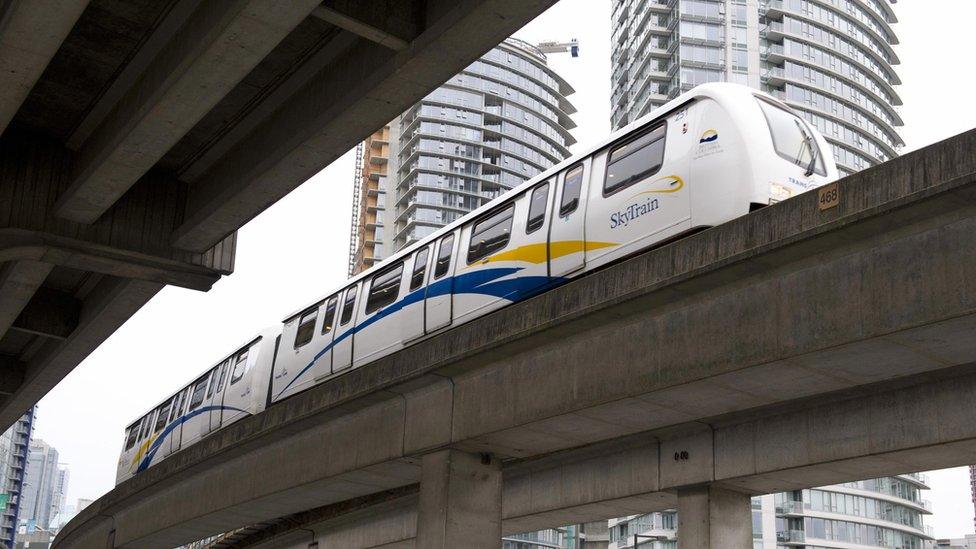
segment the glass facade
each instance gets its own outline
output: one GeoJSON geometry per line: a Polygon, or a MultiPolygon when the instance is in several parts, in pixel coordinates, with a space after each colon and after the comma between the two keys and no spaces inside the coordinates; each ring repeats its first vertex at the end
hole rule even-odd
{"type": "MultiPolygon", "coordinates": [[[[352,272],[359,272],[410,243],[424,237],[570,156],[568,148],[575,141],[568,131],[575,126],[570,116],[576,110],[566,97],[573,92],[568,83],[547,67],[545,55],[532,45],[509,38],[398,117],[381,134],[385,138],[379,150],[373,140],[367,141],[367,152],[362,161],[363,173],[375,174],[374,194],[383,199],[382,204],[363,192],[357,205],[363,221],[358,249],[369,248],[364,252],[351,251],[352,272]],[[381,167],[368,164],[381,156],[381,167]]],[[[370,176],[362,176],[358,184],[370,186],[363,182],[370,176]]]]}
{"type": "Polygon", "coordinates": [[[902,104],[895,87],[901,83],[893,67],[900,62],[892,46],[899,42],[892,26],[897,20],[889,0],[614,0],[612,20],[613,27],[612,124],[618,129],[698,84],[717,81],[731,81],[751,86],[783,99],[818,128],[831,144],[842,176],[894,158],[903,142],[895,129],[903,124],[896,107],[902,104]]]}

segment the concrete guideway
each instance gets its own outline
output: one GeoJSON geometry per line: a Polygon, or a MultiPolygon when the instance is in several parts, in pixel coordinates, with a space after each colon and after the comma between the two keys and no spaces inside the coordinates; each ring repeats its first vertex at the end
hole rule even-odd
{"type": "MultiPolygon", "coordinates": [[[[615,265],[432,338],[289,399],[214,435],[115,488],[64,527],[58,547],[102,547],[111,531],[116,547],[169,547],[223,531],[418,483],[421,503],[434,467],[444,471],[443,453],[490,456],[485,467],[500,462],[498,472],[480,474],[489,483],[501,481],[501,503],[493,509],[462,497],[489,491],[437,489],[440,500],[482,508],[475,530],[510,533],[678,506],[698,510],[683,514],[700,526],[704,548],[728,531],[749,495],[970,463],[976,456],[976,412],[968,403],[976,384],[976,130],[841,180],[838,206],[821,211],[816,190],[615,265]]],[[[450,519],[417,521],[449,537],[450,519]]],[[[432,516],[423,503],[418,516],[432,516]]]]}
{"type": "Polygon", "coordinates": [[[6,76],[0,94],[0,429],[11,425],[166,284],[205,291],[234,268],[237,229],[536,16],[556,0],[323,0],[157,1],[20,0],[0,5],[0,71],[6,76]]]}

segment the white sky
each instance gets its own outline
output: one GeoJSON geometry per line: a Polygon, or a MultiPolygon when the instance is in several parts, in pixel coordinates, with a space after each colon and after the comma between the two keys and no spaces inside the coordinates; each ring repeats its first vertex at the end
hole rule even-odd
{"type": "MultiPolygon", "coordinates": [[[[271,325],[346,279],[353,166],[352,154],[347,154],[243,228],[239,233],[236,273],[218,282],[209,293],[167,287],[93,353],[40,402],[35,435],[54,445],[71,468],[68,502],[73,505],[77,498],[96,498],[113,487],[118,453],[126,425],[167,395],[171,394],[263,327],[271,325]]],[[[976,17],[976,3],[971,0],[903,0],[895,6],[901,21],[895,28],[902,41],[897,48],[903,64],[897,69],[904,83],[899,89],[906,105],[901,109],[906,125],[901,131],[909,151],[976,127],[976,109],[971,97],[975,78],[964,52],[969,50],[968,34],[976,17]]],[[[609,131],[610,41],[609,0],[563,0],[517,34],[528,41],[580,39],[582,56],[573,60],[568,54],[550,55],[550,64],[575,87],[577,149],[606,136],[609,131]]],[[[973,508],[969,498],[968,473],[964,467],[930,473],[932,488],[925,496],[935,505],[935,514],[925,519],[939,537],[958,537],[973,532],[973,508]]]]}

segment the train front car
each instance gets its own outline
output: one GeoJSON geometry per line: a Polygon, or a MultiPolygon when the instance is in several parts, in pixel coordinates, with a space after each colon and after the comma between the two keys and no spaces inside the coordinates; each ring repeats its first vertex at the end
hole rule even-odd
{"type": "Polygon", "coordinates": [[[266,406],[268,388],[278,331],[273,328],[263,332],[214,365],[194,381],[166,399],[128,427],[117,468],[117,484],[156,464],[177,451],[189,447],[211,433],[243,418],[263,411],[266,406]]]}

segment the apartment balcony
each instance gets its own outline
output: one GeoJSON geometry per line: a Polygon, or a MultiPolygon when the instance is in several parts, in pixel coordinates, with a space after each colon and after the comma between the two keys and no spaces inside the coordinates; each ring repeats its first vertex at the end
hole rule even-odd
{"type": "Polygon", "coordinates": [[[765,54],[765,59],[772,64],[782,64],[785,60],[785,49],[782,44],[770,43],[765,54]]]}
{"type": "Polygon", "coordinates": [[[787,80],[784,69],[783,68],[773,67],[768,70],[763,76],[766,81],[770,86],[778,88],[784,86],[787,80]]]}
{"type": "Polygon", "coordinates": [[[805,532],[802,530],[789,530],[787,531],[778,531],[776,536],[777,542],[792,545],[802,545],[805,541],[805,532]]]}
{"type": "Polygon", "coordinates": [[[646,9],[652,13],[659,14],[669,14],[673,9],[665,2],[659,2],[651,1],[646,4],[646,9]]]}
{"type": "Polygon", "coordinates": [[[776,515],[803,515],[805,510],[808,507],[801,501],[786,501],[776,505],[776,515]]]}

